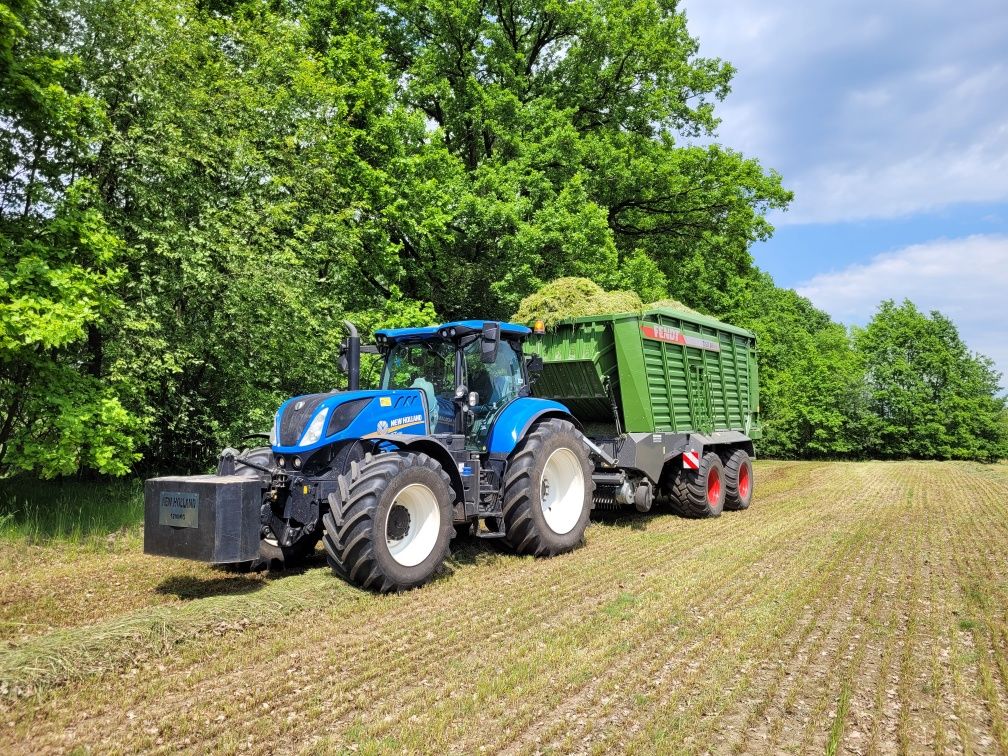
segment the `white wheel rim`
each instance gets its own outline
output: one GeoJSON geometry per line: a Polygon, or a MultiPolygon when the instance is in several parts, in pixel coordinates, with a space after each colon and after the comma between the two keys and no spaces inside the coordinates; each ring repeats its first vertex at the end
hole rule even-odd
{"type": "Polygon", "coordinates": [[[437,498],[428,486],[421,484],[410,484],[401,490],[395,497],[387,512],[385,520],[385,530],[386,544],[391,555],[396,562],[405,567],[413,567],[424,561],[432,552],[436,544],[440,529],[440,516],[437,498]],[[409,520],[404,534],[396,538],[390,537],[389,522],[402,516],[399,512],[393,519],[393,510],[398,507],[402,508],[408,516],[409,520]]]}
{"type": "Polygon", "coordinates": [[[583,469],[580,460],[574,452],[566,448],[558,448],[547,459],[540,482],[541,506],[546,523],[553,532],[559,535],[566,534],[572,530],[580,518],[584,507],[585,490],[583,469]]]}

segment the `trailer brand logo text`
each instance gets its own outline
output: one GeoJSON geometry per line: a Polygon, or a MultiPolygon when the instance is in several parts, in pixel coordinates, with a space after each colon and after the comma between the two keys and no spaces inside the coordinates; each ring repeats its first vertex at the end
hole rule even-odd
{"type": "Polygon", "coordinates": [[[688,335],[677,329],[659,324],[641,325],[642,335],[647,338],[664,342],[677,344],[716,352],[720,352],[720,344],[716,341],[688,335]]]}

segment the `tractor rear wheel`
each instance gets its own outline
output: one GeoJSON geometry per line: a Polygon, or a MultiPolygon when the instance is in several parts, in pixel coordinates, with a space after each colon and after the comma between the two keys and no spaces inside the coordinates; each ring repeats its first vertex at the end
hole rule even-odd
{"type": "Polygon", "coordinates": [[[693,518],[714,517],[720,516],[724,508],[725,498],[724,468],[719,456],[713,452],[708,452],[702,457],[698,470],[681,469],[673,482],[671,495],[676,511],[685,516],[693,518]]]}
{"type": "Polygon", "coordinates": [[[504,481],[503,515],[507,542],[517,553],[550,556],[574,549],[582,542],[592,506],[592,470],[587,449],[578,431],[569,421],[553,419],[542,423],[526,436],[523,444],[511,455],[504,481]]]}
{"type": "Polygon", "coordinates": [[[339,477],[339,488],[343,496],[330,496],[330,511],[323,516],[324,533],[323,540],[330,565],[336,574],[363,588],[380,592],[408,590],[427,583],[441,568],[453,533],[452,503],[455,498],[449,477],[438,462],[425,454],[401,453],[386,453],[374,456],[368,453],[360,463],[353,462],[349,472],[339,477]]]}
{"type": "Polygon", "coordinates": [[[733,452],[724,462],[725,494],[724,510],[743,510],[748,508],[751,501],[754,482],[751,459],[746,451],[739,449],[733,452]]]}

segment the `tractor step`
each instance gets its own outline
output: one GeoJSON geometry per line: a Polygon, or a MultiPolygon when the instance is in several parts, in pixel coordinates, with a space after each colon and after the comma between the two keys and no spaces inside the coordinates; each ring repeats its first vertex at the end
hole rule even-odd
{"type": "Polygon", "coordinates": [[[496,517],[483,519],[483,526],[490,526],[486,519],[490,519],[497,526],[497,530],[486,529],[481,531],[480,522],[478,518],[473,524],[473,534],[477,537],[483,539],[500,539],[506,536],[503,523],[503,517],[496,517]]]}
{"type": "Polygon", "coordinates": [[[481,531],[476,533],[476,537],[487,540],[500,539],[505,538],[506,534],[502,532],[497,533],[493,532],[481,531]]]}

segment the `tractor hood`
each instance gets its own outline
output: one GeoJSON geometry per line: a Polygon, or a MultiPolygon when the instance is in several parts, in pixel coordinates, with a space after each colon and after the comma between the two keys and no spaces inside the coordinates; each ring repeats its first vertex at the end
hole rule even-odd
{"type": "Polygon", "coordinates": [[[276,415],[270,441],[274,452],[280,454],[310,451],[338,441],[376,437],[391,434],[428,435],[428,414],[422,389],[402,389],[398,390],[360,390],[306,395],[292,398],[281,405],[276,415]]]}

